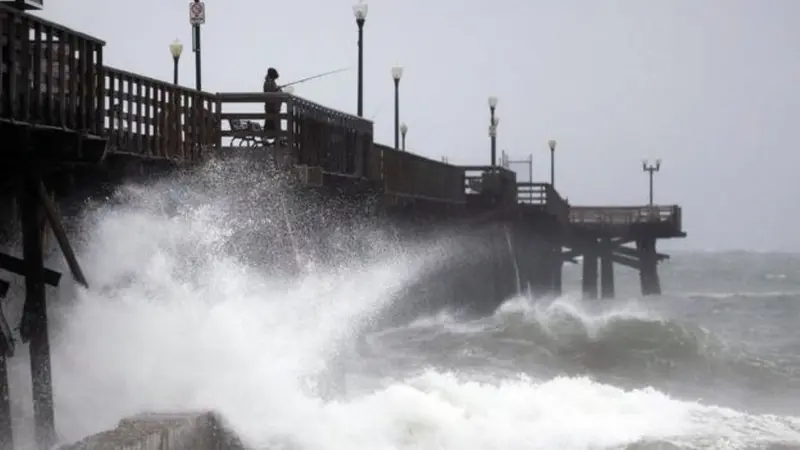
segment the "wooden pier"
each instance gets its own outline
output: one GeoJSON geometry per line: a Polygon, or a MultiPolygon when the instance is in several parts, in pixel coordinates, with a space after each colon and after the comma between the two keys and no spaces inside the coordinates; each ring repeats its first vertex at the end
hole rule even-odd
{"type": "MultiPolygon", "coordinates": [[[[284,93],[206,93],[106,66],[103,59],[105,44],[99,40],[0,3],[0,215],[0,224],[17,220],[22,230],[22,248],[16,254],[0,255],[0,298],[7,293],[9,272],[25,278],[25,303],[19,337],[30,345],[36,432],[39,448],[49,448],[55,439],[45,285],[58,286],[62,275],[43,266],[43,236],[45,224],[52,230],[75,280],[88,287],[92,274],[84,275],[64,231],[55,199],[67,191],[175,169],[187,170],[212,158],[243,157],[259,160],[267,170],[290,175],[290,182],[300,189],[329,191],[355,199],[375,200],[383,217],[419,227],[478,224],[499,230],[491,237],[506,255],[488,262],[493,279],[484,306],[489,311],[517,290],[529,288],[540,295],[558,295],[562,292],[561,273],[563,264],[583,257],[583,293],[589,298],[614,296],[614,263],[638,270],[644,295],[661,293],[657,264],[669,257],[656,251],[657,239],[685,237],[678,205],[610,206],[572,206],[548,183],[517,182],[515,173],[504,167],[453,165],[375,143],[371,121],[284,93]],[[279,112],[270,115],[245,111],[247,103],[259,107],[272,103],[279,112]]],[[[10,409],[5,360],[13,356],[15,339],[4,319],[0,321],[0,450],[12,450],[10,409]]]]}

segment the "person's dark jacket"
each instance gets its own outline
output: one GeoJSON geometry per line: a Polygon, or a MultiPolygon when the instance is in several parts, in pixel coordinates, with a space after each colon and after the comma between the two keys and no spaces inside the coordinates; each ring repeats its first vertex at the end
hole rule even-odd
{"type": "MultiPolygon", "coordinates": [[[[281,88],[277,85],[276,80],[268,77],[264,80],[263,90],[265,93],[270,92],[281,92],[281,88]]],[[[280,112],[280,102],[274,101],[276,102],[265,102],[265,114],[274,114],[280,112]]]]}

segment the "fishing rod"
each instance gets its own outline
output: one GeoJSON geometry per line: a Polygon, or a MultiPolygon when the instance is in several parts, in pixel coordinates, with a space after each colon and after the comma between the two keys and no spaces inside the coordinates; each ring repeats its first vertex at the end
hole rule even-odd
{"type": "Polygon", "coordinates": [[[302,83],[309,81],[326,76],[346,71],[350,69],[350,67],[346,67],[326,72],[308,77],[297,80],[280,86],[280,88],[284,88],[290,86],[302,83]]]}
{"type": "Polygon", "coordinates": [[[381,103],[372,115],[369,120],[374,121],[383,108],[385,106],[386,102],[382,102],[384,103],[381,103]]]}

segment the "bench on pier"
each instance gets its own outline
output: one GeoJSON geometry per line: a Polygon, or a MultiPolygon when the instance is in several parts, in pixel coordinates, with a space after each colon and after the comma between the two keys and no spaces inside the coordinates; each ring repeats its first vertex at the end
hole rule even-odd
{"type": "MultiPolygon", "coordinates": [[[[228,120],[230,128],[231,146],[236,147],[254,147],[275,145],[277,138],[270,139],[267,135],[263,126],[259,122],[252,120],[245,120],[232,118],[228,120]],[[235,141],[239,140],[238,146],[235,141]]],[[[279,141],[282,146],[286,146],[286,138],[279,141]]]]}
{"type": "Polygon", "coordinates": [[[296,166],[315,168],[324,173],[326,179],[343,178],[361,178],[365,176],[368,154],[372,141],[372,123],[368,120],[335,110],[286,93],[278,92],[216,93],[216,99],[219,122],[227,126],[219,131],[217,144],[225,155],[246,154],[245,148],[270,148],[267,153],[275,157],[280,166],[289,169],[296,166]],[[256,108],[262,112],[251,112],[256,108]]]}
{"type": "Polygon", "coordinates": [[[231,145],[241,147],[241,146],[250,147],[258,145],[263,143],[263,139],[257,135],[264,131],[260,123],[254,121],[232,118],[228,120],[231,133],[231,145]],[[237,140],[239,140],[239,145],[235,144],[237,140]]]}

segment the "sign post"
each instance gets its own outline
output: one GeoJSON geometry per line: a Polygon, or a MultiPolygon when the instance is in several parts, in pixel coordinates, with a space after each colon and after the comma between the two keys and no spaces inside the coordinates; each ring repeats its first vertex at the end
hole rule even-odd
{"type": "Polygon", "coordinates": [[[192,49],[196,57],[196,89],[201,91],[201,51],[200,26],[204,24],[206,16],[205,11],[205,3],[199,0],[195,0],[189,3],[189,22],[193,29],[192,49]]]}

